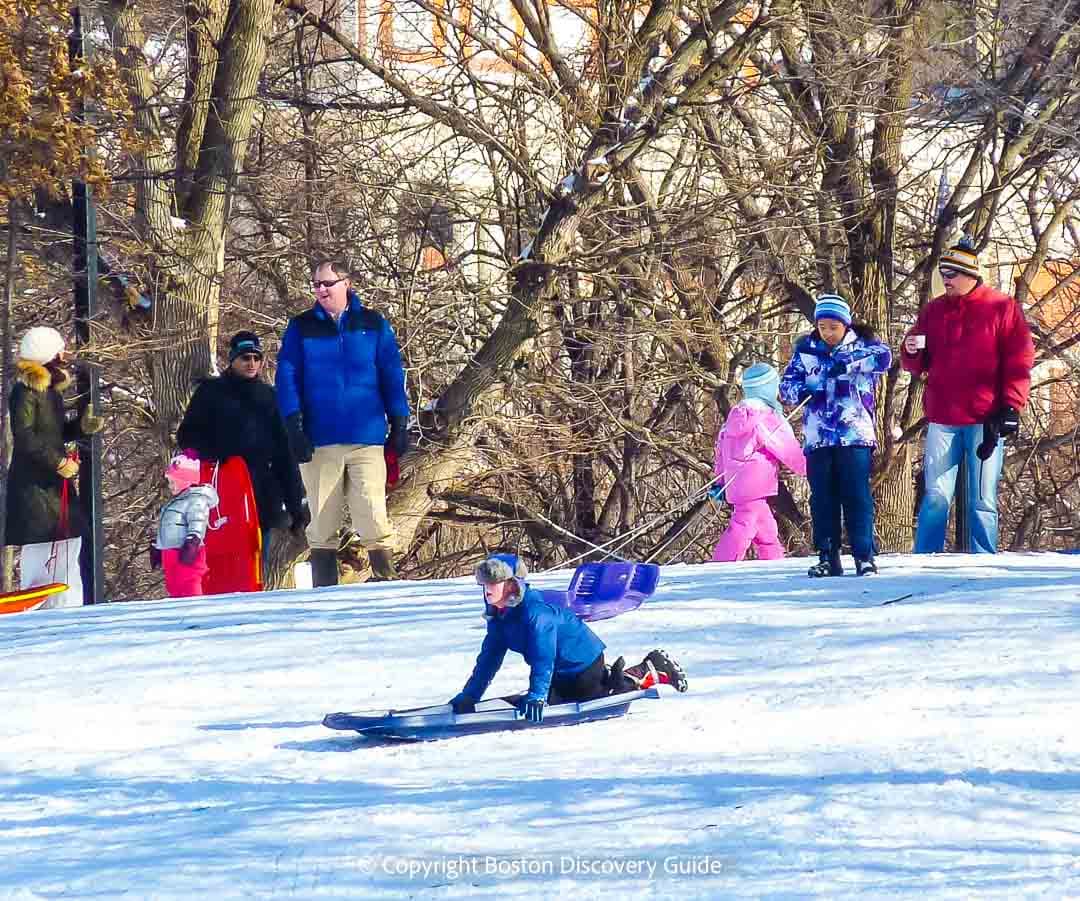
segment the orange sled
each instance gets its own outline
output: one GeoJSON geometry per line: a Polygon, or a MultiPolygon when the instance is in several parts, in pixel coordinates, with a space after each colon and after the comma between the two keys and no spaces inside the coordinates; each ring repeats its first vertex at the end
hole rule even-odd
{"type": "Polygon", "coordinates": [[[32,587],[7,593],[0,593],[0,615],[28,611],[38,608],[51,596],[66,591],[69,587],[63,583],[51,583],[46,585],[32,587]]]}

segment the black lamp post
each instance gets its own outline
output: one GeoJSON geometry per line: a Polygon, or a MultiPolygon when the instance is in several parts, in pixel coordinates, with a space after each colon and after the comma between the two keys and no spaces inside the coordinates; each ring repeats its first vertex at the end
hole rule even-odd
{"type": "MultiPolygon", "coordinates": [[[[97,314],[98,260],[96,213],[91,188],[82,180],[75,180],[72,185],[73,203],[73,262],[75,333],[77,346],[86,346],[90,341],[90,323],[97,314]]],[[[103,600],[104,587],[101,476],[101,435],[97,433],[82,443],[79,494],[89,522],[89,532],[84,538],[81,564],[83,571],[84,604],[94,604],[103,600]]],[[[100,389],[98,368],[81,364],[77,369],[77,389],[85,404],[96,410],[100,409],[100,389]]],[[[69,55],[73,68],[85,58],[85,47],[80,4],[72,6],[72,30],[69,40],[69,55]]],[[[83,103],[79,101],[74,110],[75,121],[84,122],[87,115],[83,103]]],[[[83,152],[90,155],[94,150],[88,146],[83,152]]]]}

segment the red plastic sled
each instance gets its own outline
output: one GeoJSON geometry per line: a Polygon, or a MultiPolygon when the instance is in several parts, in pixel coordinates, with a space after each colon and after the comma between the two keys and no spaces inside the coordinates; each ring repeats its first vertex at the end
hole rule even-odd
{"type": "Polygon", "coordinates": [[[33,610],[41,606],[49,597],[68,590],[68,585],[64,583],[51,583],[48,584],[0,594],[0,615],[4,614],[22,612],[33,610]]]}
{"type": "Polygon", "coordinates": [[[261,534],[253,489],[249,473],[244,459],[235,455],[220,464],[216,461],[200,461],[202,482],[213,485],[219,497],[219,504],[211,512],[205,540],[209,570],[204,581],[204,589],[207,594],[262,591],[263,585],[261,567],[261,534]]]}

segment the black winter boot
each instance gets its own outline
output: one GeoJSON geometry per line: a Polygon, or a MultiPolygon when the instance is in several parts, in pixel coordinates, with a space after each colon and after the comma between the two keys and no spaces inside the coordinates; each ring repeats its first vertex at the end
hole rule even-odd
{"type": "Polygon", "coordinates": [[[333,549],[311,549],[310,560],[312,574],[313,588],[338,585],[338,571],[337,552],[333,549]]]}
{"type": "Polygon", "coordinates": [[[686,692],[688,688],[688,683],[685,673],[679,664],[665,651],[657,649],[650,652],[646,656],[645,661],[652,664],[659,675],[666,676],[666,680],[661,678],[661,682],[665,681],[676,688],[678,692],[686,692]]]}
{"type": "Polygon", "coordinates": [[[626,690],[643,690],[657,684],[667,684],[673,686],[678,692],[685,692],[688,687],[686,676],[680,665],[664,651],[659,649],[649,652],[640,664],[624,669],[624,679],[633,682],[632,686],[628,685],[626,690]]]}
{"type": "Polygon", "coordinates": [[[819,554],[819,562],[808,569],[808,575],[813,578],[839,576],[843,576],[843,569],[840,552],[838,551],[821,551],[819,554]]]}
{"type": "Polygon", "coordinates": [[[634,685],[629,679],[624,676],[625,662],[625,658],[621,656],[610,666],[607,676],[607,685],[609,694],[617,694],[626,691],[633,690],[634,685]]]}
{"type": "Polygon", "coordinates": [[[379,548],[368,549],[368,555],[373,574],[369,581],[374,582],[390,581],[398,578],[392,559],[390,551],[379,548]]]}
{"type": "Polygon", "coordinates": [[[872,559],[863,560],[857,559],[855,560],[856,568],[856,575],[861,576],[875,574],[879,572],[873,559],[872,559]]]}

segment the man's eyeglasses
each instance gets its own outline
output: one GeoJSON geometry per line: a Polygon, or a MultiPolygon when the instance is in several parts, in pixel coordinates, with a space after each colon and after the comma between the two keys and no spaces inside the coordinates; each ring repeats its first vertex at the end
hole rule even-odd
{"type": "Polygon", "coordinates": [[[940,276],[945,280],[949,280],[962,274],[960,271],[949,268],[940,268],[939,271],[940,276]]]}
{"type": "Polygon", "coordinates": [[[235,358],[242,362],[261,362],[263,358],[260,354],[249,353],[245,354],[241,354],[235,358]]]}
{"type": "Polygon", "coordinates": [[[331,288],[340,282],[345,281],[344,277],[333,280],[317,280],[313,281],[313,287],[317,289],[321,287],[327,289],[331,288]]]}

